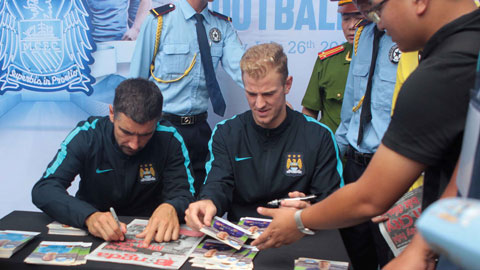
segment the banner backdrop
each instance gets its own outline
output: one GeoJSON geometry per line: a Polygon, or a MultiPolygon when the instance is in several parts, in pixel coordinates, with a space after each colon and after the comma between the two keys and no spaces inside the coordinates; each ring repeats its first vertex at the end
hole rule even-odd
{"type": "MultiPolygon", "coordinates": [[[[39,179],[66,136],[78,122],[92,115],[106,115],[113,98],[115,85],[128,75],[130,62],[135,45],[135,40],[121,40],[135,35],[133,25],[141,23],[143,10],[176,1],[152,0],[0,0],[0,185],[0,218],[14,210],[36,210],[31,201],[31,187],[39,179]]],[[[256,44],[274,41],[282,45],[288,56],[290,74],[293,78],[293,86],[287,99],[296,110],[301,110],[301,102],[318,52],[343,43],[344,39],[341,29],[341,17],[337,14],[337,3],[324,0],[216,0],[208,5],[213,10],[232,17],[233,25],[246,48],[256,44]]],[[[217,76],[227,104],[225,119],[249,109],[242,89],[237,86],[219,66],[217,76]]],[[[209,108],[209,122],[212,126],[223,118],[216,116],[209,108]]],[[[72,195],[76,192],[78,179],[69,190],[72,195]]]]}

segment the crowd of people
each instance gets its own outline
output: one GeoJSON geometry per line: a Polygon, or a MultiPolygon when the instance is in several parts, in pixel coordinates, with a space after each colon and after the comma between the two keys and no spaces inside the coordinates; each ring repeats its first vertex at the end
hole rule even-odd
{"type": "MultiPolygon", "coordinates": [[[[244,217],[269,217],[274,220],[261,236],[251,243],[261,249],[276,247],[294,242],[314,230],[339,228],[354,270],[385,269],[435,269],[437,256],[418,234],[401,255],[395,258],[378,231],[378,217],[392,205],[424,174],[423,209],[441,197],[456,196],[455,169],[459,158],[471,90],[474,86],[478,55],[480,50],[480,11],[473,0],[339,0],[338,6],[346,42],[318,54],[302,104],[303,114],[289,107],[286,97],[292,85],[293,77],[289,75],[286,54],[278,43],[257,44],[245,51],[228,17],[208,9],[207,4],[213,0],[179,0],[151,10],[144,20],[138,35],[131,66],[131,77],[118,85],[109,116],[93,116],[79,123],[67,136],[43,175],[33,188],[32,198],[35,205],[59,222],[86,229],[93,235],[109,241],[123,240],[126,229],[125,223],[118,224],[109,210],[112,206],[120,216],[150,216],[147,228],[136,236],[144,239],[144,244],[178,239],[180,222],[196,229],[210,225],[213,217],[226,215],[232,222],[244,217]],[[216,114],[223,116],[226,105],[214,73],[219,63],[244,91],[250,109],[216,124],[212,131],[207,121],[209,99],[216,114]],[[311,194],[317,195],[313,201],[293,200],[282,201],[279,209],[265,208],[270,200],[287,197],[301,197],[311,194]],[[66,190],[78,174],[80,178],[79,191],[71,197],[66,190]]],[[[445,269],[447,263],[442,261],[436,269],[445,269]]]]}

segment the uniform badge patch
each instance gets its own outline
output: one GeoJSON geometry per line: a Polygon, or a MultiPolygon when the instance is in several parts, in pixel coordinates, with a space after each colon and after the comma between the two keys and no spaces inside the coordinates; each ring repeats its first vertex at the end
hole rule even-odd
{"type": "Polygon", "coordinates": [[[286,154],[285,169],[285,174],[288,176],[299,176],[303,175],[305,170],[304,171],[303,154],[301,153],[288,153],[286,154]]]}
{"type": "Polygon", "coordinates": [[[399,61],[402,53],[397,45],[393,45],[389,51],[389,59],[392,63],[397,64],[399,61]]]}
{"type": "Polygon", "coordinates": [[[219,29],[217,28],[212,28],[209,32],[209,36],[212,41],[216,43],[220,42],[221,38],[221,33],[219,29]]]}
{"type": "Polygon", "coordinates": [[[155,176],[156,176],[156,172],[155,171],[152,164],[148,163],[150,164],[141,164],[140,167],[139,171],[140,183],[147,183],[152,182],[157,180],[155,176]]]}

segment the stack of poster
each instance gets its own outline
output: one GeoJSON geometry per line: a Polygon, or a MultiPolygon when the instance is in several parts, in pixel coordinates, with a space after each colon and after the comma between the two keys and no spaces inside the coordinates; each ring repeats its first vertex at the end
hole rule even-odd
{"type": "Polygon", "coordinates": [[[243,246],[248,239],[250,235],[252,235],[249,231],[243,228],[217,216],[215,216],[210,226],[203,226],[200,231],[238,250],[243,246]]]}
{"type": "Polygon", "coordinates": [[[242,217],[239,222],[238,225],[243,228],[250,232],[249,238],[254,239],[256,239],[262,234],[272,221],[272,219],[255,218],[251,217],[242,217]]]}
{"type": "Polygon", "coordinates": [[[348,262],[344,262],[325,260],[306,258],[301,257],[297,259],[296,258],[294,265],[294,270],[348,270],[349,264],[348,262]]]}
{"type": "Polygon", "coordinates": [[[72,227],[68,225],[62,224],[56,221],[53,221],[53,222],[47,225],[48,229],[48,234],[59,235],[81,236],[85,236],[89,234],[84,230],[78,228],[72,227]]]}
{"type": "Polygon", "coordinates": [[[134,236],[143,231],[148,223],[148,220],[135,219],[127,225],[127,232],[125,236],[125,241],[119,242],[106,242],[102,244],[90,254],[86,258],[90,260],[128,264],[132,264],[155,268],[170,269],[178,269],[184,264],[188,257],[203,238],[203,234],[193,231],[185,225],[181,225],[179,239],[175,241],[159,243],[153,242],[147,247],[143,247],[143,240],[134,236]]]}
{"type": "Polygon", "coordinates": [[[410,242],[416,232],[415,222],[419,217],[422,210],[421,208],[423,191],[423,185],[406,193],[383,215],[389,218],[387,221],[379,223],[380,232],[381,232],[387,243],[395,256],[398,256],[406,247],[410,242]]]}
{"type": "Polygon", "coordinates": [[[0,258],[9,258],[17,251],[23,247],[26,243],[32,239],[37,235],[41,233],[37,232],[21,231],[9,230],[2,230],[0,233],[0,258]]]}
{"type": "Polygon", "coordinates": [[[26,263],[35,264],[58,265],[80,265],[86,263],[86,256],[90,251],[92,243],[80,242],[62,242],[46,241],[42,241],[36,249],[24,260],[26,263]]]}
{"type": "Polygon", "coordinates": [[[193,267],[198,267],[208,269],[229,269],[248,270],[253,269],[253,260],[259,250],[253,246],[243,245],[239,251],[217,240],[211,239],[207,239],[199,245],[198,245],[196,249],[192,252],[190,262],[193,267]]]}

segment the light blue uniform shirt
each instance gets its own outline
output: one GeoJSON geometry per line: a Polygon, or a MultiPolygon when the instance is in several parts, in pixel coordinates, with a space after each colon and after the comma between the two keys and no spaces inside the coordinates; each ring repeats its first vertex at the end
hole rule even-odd
{"type": "MultiPolygon", "coordinates": [[[[164,98],[163,112],[180,115],[193,115],[206,112],[208,108],[209,97],[197,39],[194,14],[196,13],[186,0],[175,1],[176,6],[175,10],[163,15],[163,26],[160,43],[159,50],[155,59],[155,65],[154,76],[163,80],[171,80],[180,77],[188,68],[196,52],[197,54],[196,63],[188,75],[176,82],[170,83],[160,83],[150,76],[149,68],[153,57],[157,24],[157,19],[151,13],[145,20],[141,29],[133,56],[130,69],[130,77],[139,77],[148,78],[156,83],[161,90],[164,98]]],[[[205,17],[204,23],[211,48],[211,52],[214,69],[221,62],[225,71],[243,88],[243,83],[241,78],[240,63],[244,50],[231,23],[212,15],[206,7],[201,13],[205,17]],[[216,42],[212,40],[210,30],[216,28],[220,33],[220,41],[216,42]]]]}
{"type": "Polygon", "coordinates": [[[353,113],[352,108],[358,104],[360,100],[365,94],[371,61],[375,24],[372,23],[364,27],[359,40],[357,54],[353,56],[350,65],[344,96],[341,113],[341,122],[336,132],[336,139],[340,150],[343,156],[349,144],[358,151],[364,153],[375,153],[390,122],[392,99],[396,78],[397,64],[392,62],[390,58],[396,45],[387,34],[382,36],[379,45],[379,49],[374,72],[371,99],[371,103],[372,121],[365,126],[363,140],[359,146],[357,143],[361,111],[363,107],[353,113]]]}

